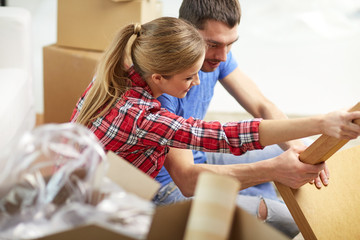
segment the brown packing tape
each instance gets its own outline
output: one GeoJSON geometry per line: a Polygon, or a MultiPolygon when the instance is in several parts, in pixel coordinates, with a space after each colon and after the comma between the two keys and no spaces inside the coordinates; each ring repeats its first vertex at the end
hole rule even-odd
{"type": "Polygon", "coordinates": [[[240,188],[240,182],[236,179],[228,176],[224,176],[208,172],[204,172],[199,175],[195,191],[193,203],[191,208],[187,226],[185,232],[184,240],[190,240],[194,239],[201,240],[203,239],[222,240],[228,239],[230,232],[233,215],[236,205],[236,197],[240,188]]]}

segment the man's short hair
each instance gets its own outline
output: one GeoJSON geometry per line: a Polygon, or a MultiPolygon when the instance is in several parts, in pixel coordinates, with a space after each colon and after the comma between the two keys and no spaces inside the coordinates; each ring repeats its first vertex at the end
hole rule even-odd
{"type": "Polygon", "coordinates": [[[179,18],[183,19],[189,22],[199,29],[203,29],[206,20],[213,20],[222,22],[226,24],[231,28],[240,23],[241,13],[241,9],[238,0],[183,0],[183,1],[179,10],[179,18]]]}

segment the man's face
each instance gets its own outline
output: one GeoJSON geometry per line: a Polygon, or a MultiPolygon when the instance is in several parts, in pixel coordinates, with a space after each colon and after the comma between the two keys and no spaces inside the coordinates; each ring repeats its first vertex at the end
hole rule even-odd
{"type": "Polygon", "coordinates": [[[213,20],[207,20],[204,26],[204,30],[198,30],[201,34],[205,40],[207,44],[207,48],[204,63],[201,70],[205,72],[211,72],[215,70],[220,64],[220,62],[226,61],[226,55],[230,50],[232,45],[238,38],[238,25],[236,25],[232,28],[230,28],[224,23],[213,20]]]}

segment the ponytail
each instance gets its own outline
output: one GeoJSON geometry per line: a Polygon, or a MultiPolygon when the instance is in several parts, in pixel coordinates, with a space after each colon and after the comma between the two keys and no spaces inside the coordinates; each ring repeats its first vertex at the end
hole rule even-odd
{"type": "Polygon", "coordinates": [[[75,121],[84,125],[88,125],[93,121],[107,112],[121,97],[131,87],[127,71],[130,66],[133,66],[135,70],[145,81],[151,74],[156,73],[170,77],[183,71],[194,65],[204,54],[206,45],[200,33],[191,25],[180,19],[169,17],[162,17],[142,25],[138,24],[131,24],[126,26],[117,34],[109,48],[105,51],[103,56],[97,67],[96,77],[91,88],[85,97],[84,103],[79,108],[80,112],[75,121]]]}
{"type": "Polygon", "coordinates": [[[113,41],[104,53],[97,67],[96,77],[91,88],[87,94],[76,121],[81,124],[87,125],[103,114],[108,111],[123,94],[125,92],[129,89],[130,85],[127,71],[128,67],[131,63],[131,58],[129,57],[128,50],[131,46],[127,45],[132,44],[134,35],[136,38],[140,33],[141,25],[137,24],[130,24],[122,29],[116,36],[113,41]]]}

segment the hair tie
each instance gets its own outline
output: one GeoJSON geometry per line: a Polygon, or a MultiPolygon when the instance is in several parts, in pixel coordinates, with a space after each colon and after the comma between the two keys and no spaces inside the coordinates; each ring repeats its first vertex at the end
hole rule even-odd
{"type": "Polygon", "coordinates": [[[137,34],[135,35],[140,36],[141,24],[136,24],[138,23],[134,24],[134,34],[137,34]]]}

